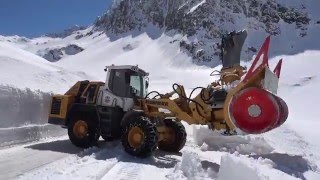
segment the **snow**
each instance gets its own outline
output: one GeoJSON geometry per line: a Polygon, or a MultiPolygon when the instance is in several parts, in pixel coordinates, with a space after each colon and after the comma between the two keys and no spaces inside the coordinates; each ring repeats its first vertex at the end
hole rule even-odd
{"type": "Polygon", "coordinates": [[[232,180],[236,179],[241,180],[246,180],[250,179],[250,180],[273,179],[289,179],[287,180],[298,179],[291,176],[280,171],[276,170],[272,168],[274,166],[272,161],[267,159],[261,159],[255,160],[252,158],[245,158],[242,156],[237,154],[234,154],[230,155],[226,155],[221,158],[221,163],[220,167],[218,180],[232,180]]]}
{"type": "MultiPolygon", "coordinates": [[[[320,114],[318,110],[320,99],[317,92],[320,87],[319,80],[320,51],[306,51],[299,54],[274,57],[270,61],[270,65],[273,69],[279,59],[283,57],[283,63],[278,94],[288,103],[290,113],[288,119],[284,125],[270,132],[260,135],[252,135],[222,136],[220,132],[213,132],[205,126],[191,126],[184,123],[188,134],[187,144],[179,154],[170,154],[157,150],[153,156],[146,159],[141,159],[130,156],[124,152],[119,141],[109,142],[101,142],[99,146],[83,150],[76,149],[67,139],[41,140],[25,149],[26,145],[0,150],[0,162],[13,161],[7,166],[11,169],[8,173],[5,165],[0,166],[0,174],[6,178],[35,179],[151,179],[206,179],[293,179],[297,178],[308,179],[319,179],[320,155],[320,143],[316,140],[320,135],[316,128],[319,124],[318,118],[320,114]]],[[[81,41],[86,48],[83,52],[67,57],[56,63],[52,63],[22,49],[18,45],[8,42],[0,42],[0,84],[7,89],[12,86],[23,89],[29,87],[31,92],[48,92],[63,93],[78,80],[87,79],[105,81],[104,67],[111,64],[120,65],[128,64],[137,65],[150,73],[150,90],[158,90],[164,93],[172,90],[171,85],[176,82],[185,86],[187,93],[193,88],[199,86],[207,86],[215,78],[208,75],[215,69],[204,66],[197,66],[193,64],[191,58],[180,52],[178,42],[171,42],[172,38],[165,35],[155,39],[146,33],[134,37],[127,36],[114,41],[103,35],[96,34],[85,37],[81,41]]],[[[31,41],[45,42],[49,41],[56,42],[53,38],[42,37],[31,41]]],[[[0,130],[13,133],[20,128],[10,128],[1,126],[0,130]]],[[[5,101],[12,99],[14,94],[4,96],[5,101]]],[[[66,46],[71,37],[67,37],[63,40],[66,46]]],[[[24,128],[33,128],[32,124],[24,128]]],[[[249,65],[248,61],[242,65],[249,65]]],[[[271,49],[274,44],[271,40],[271,49]]],[[[5,117],[3,112],[1,118],[5,117]]]]}
{"type": "Polygon", "coordinates": [[[200,3],[194,6],[190,9],[189,13],[192,13],[194,11],[200,6],[206,2],[206,0],[202,0],[200,3]]]}
{"type": "MultiPolygon", "coordinates": [[[[284,60],[282,67],[282,72],[280,80],[280,84],[279,95],[286,101],[289,106],[290,111],[288,120],[287,121],[288,126],[306,139],[310,144],[315,144],[320,148],[320,142],[313,139],[319,135],[319,133],[313,129],[320,125],[319,117],[320,113],[317,109],[319,105],[320,100],[320,96],[318,94],[318,90],[320,86],[320,79],[319,81],[320,74],[318,68],[320,64],[319,58],[320,56],[320,51],[307,51],[293,56],[278,57],[274,59],[278,59],[283,58],[284,60]]],[[[276,61],[271,61],[274,66],[276,61]]]]}
{"type": "Polygon", "coordinates": [[[241,154],[265,154],[270,153],[274,150],[265,140],[265,139],[259,136],[248,135],[224,136],[221,135],[222,132],[213,131],[203,126],[194,126],[193,131],[193,137],[197,146],[201,146],[202,150],[207,151],[223,151],[232,153],[237,152],[241,154]]]}
{"type": "Polygon", "coordinates": [[[85,73],[80,71],[69,71],[64,68],[55,65],[36,55],[4,42],[0,42],[0,68],[1,66],[0,76],[1,78],[0,85],[8,85],[16,87],[23,89],[25,88],[29,88],[32,90],[36,90],[41,89],[42,91],[49,92],[62,93],[64,92],[77,81],[85,79],[92,78],[85,73]]]}

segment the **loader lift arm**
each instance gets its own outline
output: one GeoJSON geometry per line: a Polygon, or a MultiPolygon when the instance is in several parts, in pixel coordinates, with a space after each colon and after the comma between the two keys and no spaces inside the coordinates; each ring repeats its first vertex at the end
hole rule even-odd
{"type": "Polygon", "coordinates": [[[287,106],[282,99],[276,96],[282,61],[280,61],[273,72],[269,69],[268,60],[268,52],[270,41],[270,35],[266,39],[248,71],[240,65],[240,53],[243,42],[246,36],[246,31],[242,31],[237,33],[233,33],[224,41],[225,47],[222,47],[224,55],[223,60],[224,65],[221,71],[215,71],[210,75],[218,75],[219,79],[211,84],[207,87],[195,87],[187,98],[183,85],[173,84],[173,91],[165,94],[156,93],[158,98],[151,99],[147,97],[139,100],[135,107],[145,113],[145,115],[151,118],[158,118],[165,119],[171,117],[178,121],[184,121],[190,124],[194,124],[209,125],[217,130],[224,129],[233,131],[239,129],[244,132],[254,134],[263,133],[275,128],[284,123],[288,115],[287,106]],[[191,99],[192,94],[198,89],[201,89],[200,93],[191,99]],[[178,98],[172,99],[173,94],[178,94],[178,98]],[[160,109],[167,109],[167,113],[161,112],[160,109]]]}

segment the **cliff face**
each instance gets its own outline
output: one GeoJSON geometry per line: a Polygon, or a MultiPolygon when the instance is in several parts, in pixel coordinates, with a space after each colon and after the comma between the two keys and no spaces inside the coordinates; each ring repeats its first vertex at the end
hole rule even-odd
{"type": "MultiPolygon", "coordinates": [[[[259,32],[266,35],[269,34],[276,36],[281,36],[287,25],[294,29],[296,37],[300,38],[308,35],[308,28],[312,20],[309,12],[303,0],[301,3],[279,3],[275,0],[122,0],[114,1],[112,8],[102,16],[97,18],[95,25],[96,29],[104,30],[110,36],[116,36],[120,37],[124,34],[129,34],[135,31],[145,32],[152,26],[161,30],[161,33],[165,33],[169,35],[180,34],[184,35],[184,38],[176,40],[180,41],[181,50],[192,56],[196,62],[202,63],[217,64],[217,60],[220,52],[219,48],[221,36],[230,31],[235,30],[248,29],[249,33],[253,31],[259,32]]],[[[258,48],[255,43],[251,43],[245,45],[244,52],[249,55],[254,54],[258,48]]]]}

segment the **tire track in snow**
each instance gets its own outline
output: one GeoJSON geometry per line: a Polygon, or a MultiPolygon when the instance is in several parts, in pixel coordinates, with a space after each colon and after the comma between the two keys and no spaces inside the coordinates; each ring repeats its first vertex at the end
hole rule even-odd
{"type": "Polygon", "coordinates": [[[138,179],[139,175],[143,165],[142,164],[123,162],[117,162],[116,165],[111,168],[101,179],[102,180],[115,179],[122,180],[126,180],[130,179],[131,180],[138,179]]]}
{"type": "Polygon", "coordinates": [[[116,166],[118,162],[113,162],[115,163],[111,163],[109,167],[108,165],[105,169],[101,170],[98,172],[97,173],[96,179],[103,179],[103,178],[110,170],[116,166]]]}

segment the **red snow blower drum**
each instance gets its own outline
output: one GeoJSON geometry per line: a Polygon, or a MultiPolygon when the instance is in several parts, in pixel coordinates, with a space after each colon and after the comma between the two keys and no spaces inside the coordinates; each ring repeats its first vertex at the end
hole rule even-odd
{"type": "Polygon", "coordinates": [[[278,103],[280,108],[280,117],[277,123],[274,128],[276,128],[280,126],[285,122],[288,117],[288,107],[284,100],[279,97],[275,96],[273,97],[276,97],[278,103]]]}
{"type": "Polygon", "coordinates": [[[229,108],[229,112],[230,118],[234,125],[241,130],[246,133],[251,134],[258,134],[266,132],[279,126],[284,123],[288,115],[288,110],[287,106],[284,101],[280,98],[265,90],[255,87],[252,87],[242,90],[233,96],[230,102],[229,108]]]}

